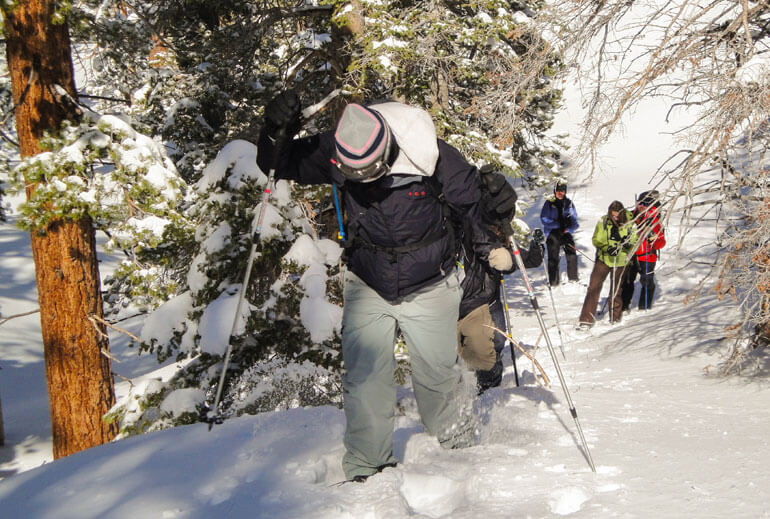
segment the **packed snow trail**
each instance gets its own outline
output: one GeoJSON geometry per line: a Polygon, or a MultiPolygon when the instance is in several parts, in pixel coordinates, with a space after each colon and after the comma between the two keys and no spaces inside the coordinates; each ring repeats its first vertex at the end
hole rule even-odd
{"type": "MultiPolygon", "coordinates": [[[[341,466],[344,413],[332,407],[299,409],[231,419],[209,433],[204,423],[130,438],[80,453],[0,481],[0,506],[4,517],[109,518],[162,517],[166,518],[255,517],[379,518],[436,517],[493,519],[515,517],[770,517],[770,451],[766,434],[770,416],[770,395],[766,376],[719,378],[713,375],[722,359],[724,328],[735,320],[735,311],[709,294],[687,307],[681,300],[697,283],[699,272],[679,267],[674,254],[666,250],[657,275],[660,291],[651,311],[632,311],[619,325],[610,326],[604,317],[588,334],[573,331],[586,289],[583,283],[564,283],[552,289],[565,339],[565,359],[559,359],[598,471],[591,472],[542,338],[519,273],[506,278],[513,334],[540,361],[554,386],[542,388],[530,361],[519,355],[521,387],[515,387],[508,353],[503,386],[488,391],[475,401],[480,444],[464,450],[446,451],[422,431],[412,392],[402,387],[393,447],[401,463],[362,483],[336,484],[344,479],[341,466]]],[[[589,193],[590,186],[571,187],[581,213],[581,230],[576,234],[582,282],[591,272],[590,228],[609,202],[622,193],[589,193]]],[[[548,297],[543,269],[527,269],[539,302],[548,297]]],[[[558,335],[551,305],[540,305],[552,339],[558,335]]],[[[12,332],[15,344],[24,344],[23,329],[9,328],[12,332]]],[[[27,283],[25,276],[12,276],[6,284],[27,283]]],[[[527,219],[533,226],[538,208],[535,202],[527,219]]],[[[693,236],[693,248],[706,238],[693,236]]],[[[11,388],[2,386],[6,403],[11,388]]],[[[26,318],[13,321],[23,327],[26,318]]],[[[34,342],[40,335],[26,334],[34,342]]]]}
{"type": "MultiPolygon", "coordinates": [[[[770,518],[770,451],[767,432],[770,421],[770,360],[766,352],[756,352],[761,374],[720,378],[714,375],[725,351],[724,329],[737,320],[734,308],[708,292],[688,306],[682,300],[699,283],[705,267],[679,259],[671,246],[666,248],[656,275],[659,286],[654,305],[648,312],[633,311],[614,327],[603,318],[586,334],[573,331],[587,287],[566,282],[553,291],[564,337],[566,359],[559,359],[598,471],[592,474],[583,452],[522,283],[515,272],[506,281],[514,335],[540,361],[554,384],[549,390],[539,385],[530,362],[519,356],[522,387],[515,387],[508,353],[504,383],[475,400],[481,444],[464,450],[446,451],[422,431],[411,392],[403,388],[393,447],[401,463],[362,483],[334,485],[344,479],[340,466],[345,419],[342,410],[329,407],[297,409],[232,419],[208,432],[204,423],[128,438],[28,470],[50,457],[50,437],[45,437],[45,391],[38,315],[11,320],[3,326],[0,383],[9,442],[1,451],[0,512],[1,517],[34,519],[239,518],[401,519],[406,517],[496,519],[515,517],[639,518],[770,518]],[[30,433],[27,412],[35,408],[34,429],[30,433]]],[[[619,167],[586,183],[571,171],[568,195],[575,201],[581,227],[575,235],[583,283],[591,271],[593,225],[615,198],[629,204],[635,194],[649,188],[648,175],[668,152],[648,139],[657,134],[659,126],[635,132],[634,155],[618,151],[619,167]]],[[[0,239],[3,267],[0,271],[0,303],[5,314],[22,304],[21,312],[36,307],[27,234],[4,226],[0,239]]],[[[112,367],[131,378],[151,371],[152,357],[137,358],[131,350],[118,348],[113,353],[125,361],[112,367]]],[[[552,338],[558,335],[541,268],[528,270],[552,338]]],[[[714,238],[705,229],[687,237],[685,247],[694,252],[714,238]]],[[[536,227],[542,198],[529,208],[524,220],[536,227]]],[[[714,258],[706,247],[699,258],[705,266],[714,258]]],[[[666,228],[667,237],[678,237],[677,228],[666,228]]]]}
{"type": "MultiPolygon", "coordinates": [[[[403,388],[400,393],[401,410],[394,439],[399,465],[358,484],[334,485],[344,478],[340,468],[344,414],[331,407],[300,409],[231,419],[208,433],[205,423],[140,436],[88,450],[0,482],[0,502],[7,517],[133,518],[137,516],[183,518],[234,517],[402,518],[411,517],[493,518],[514,517],[769,517],[767,425],[770,421],[770,398],[766,379],[713,378],[703,368],[718,361],[724,309],[716,299],[701,303],[696,313],[673,298],[646,312],[632,312],[621,325],[612,326],[601,320],[589,334],[567,333],[566,361],[562,362],[598,471],[590,471],[559,387],[540,388],[526,359],[520,362],[522,387],[514,388],[512,367],[507,364],[503,387],[489,390],[476,401],[481,444],[464,450],[446,451],[422,431],[411,392],[403,388]]],[[[511,310],[517,338],[532,349],[540,331],[530,309],[511,310]]],[[[554,289],[565,311],[580,307],[583,286],[567,284],[554,289]]],[[[536,354],[550,376],[554,371],[542,347],[536,354]]],[[[508,283],[514,293],[523,288],[512,279],[508,283]]]]}

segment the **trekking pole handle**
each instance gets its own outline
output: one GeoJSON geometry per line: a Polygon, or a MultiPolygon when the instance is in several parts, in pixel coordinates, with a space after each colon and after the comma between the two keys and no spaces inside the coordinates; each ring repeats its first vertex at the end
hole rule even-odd
{"type": "MultiPolygon", "coordinates": [[[[262,196],[259,212],[253,234],[253,241],[258,241],[261,235],[266,207],[274,187],[275,179],[275,174],[282,151],[288,137],[284,126],[278,129],[274,140],[273,163],[268,175],[267,184],[262,196]]],[[[304,108],[301,112],[303,123],[312,118],[323,110],[327,106],[329,102],[335,98],[341,93],[341,89],[335,89],[319,102],[304,108]]]]}
{"type": "Polygon", "coordinates": [[[273,161],[269,171],[265,189],[262,194],[259,211],[253,233],[252,242],[258,242],[261,236],[262,228],[267,205],[274,187],[275,179],[275,174],[286,137],[286,128],[278,128],[275,138],[273,161]]]}

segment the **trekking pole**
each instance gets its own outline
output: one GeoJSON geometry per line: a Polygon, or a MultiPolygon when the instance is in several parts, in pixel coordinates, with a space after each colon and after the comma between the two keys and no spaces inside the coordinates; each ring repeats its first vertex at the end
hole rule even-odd
{"type": "Polygon", "coordinates": [[[608,300],[608,307],[610,315],[610,322],[611,324],[615,322],[614,308],[615,286],[615,276],[616,272],[617,256],[613,256],[613,265],[611,274],[610,285],[610,294],[608,300]]]}
{"type": "Polygon", "coordinates": [[[559,379],[572,416],[574,420],[585,453],[591,469],[595,473],[596,469],[586,441],[578,418],[577,413],[568,389],[556,355],[541,313],[531,284],[527,275],[521,254],[511,229],[509,238],[517,265],[521,273],[527,289],[529,298],[538,320],[539,325],[544,336],[549,353],[551,357],[559,379]]]}
{"type": "Polygon", "coordinates": [[[647,277],[647,263],[645,260],[644,265],[644,310],[646,313],[647,309],[647,285],[650,281],[647,277]]]}
{"type": "Polygon", "coordinates": [[[545,261],[542,262],[546,283],[550,297],[554,314],[554,319],[556,323],[559,336],[560,340],[560,348],[563,358],[566,360],[564,349],[564,342],[557,311],[556,308],[555,301],[552,290],[549,280],[545,261]]]}
{"type": "Polygon", "coordinates": [[[610,301],[612,297],[612,280],[614,279],[614,275],[611,273],[609,292],[608,296],[605,299],[603,304],[601,308],[595,317],[602,317],[608,309],[611,309],[610,301]]]}
{"type": "Polygon", "coordinates": [[[504,305],[504,314],[506,330],[508,342],[510,346],[512,362],[514,370],[516,388],[520,386],[516,362],[515,351],[510,324],[509,309],[508,301],[505,288],[504,275],[501,279],[501,284],[500,288],[502,295],[501,299],[504,305]]]}
{"type": "Polygon", "coordinates": [[[244,300],[256,255],[256,250],[261,238],[262,226],[265,212],[273,187],[276,167],[285,138],[285,128],[280,128],[275,140],[273,165],[269,171],[267,183],[260,203],[260,208],[253,233],[251,246],[236,308],[234,315],[223,365],[220,375],[215,398],[212,409],[215,414],[209,420],[209,432],[215,423],[222,423],[222,417],[216,414],[218,409],[226,375],[230,361],[235,330],[240,317],[241,308],[244,300]]]}
{"type": "MultiPolygon", "coordinates": [[[[223,418],[217,414],[226,375],[230,361],[234,336],[250,278],[256,254],[257,247],[261,240],[262,227],[265,213],[275,181],[275,173],[279,162],[282,149],[288,137],[285,128],[280,128],[276,136],[273,150],[274,154],[265,189],[262,195],[259,211],[252,236],[252,241],[247,263],[228,341],[228,345],[218,383],[214,403],[207,416],[209,432],[215,423],[222,423],[223,418]]],[[[340,93],[339,89],[333,91],[321,101],[304,109],[301,113],[302,118],[306,121],[322,109],[335,97],[340,93]]]]}
{"type": "Polygon", "coordinates": [[[609,298],[605,298],[605,300],[602,306],[602,307],[597,314],[597,317],[599,317],[603,316],[607,308],[607,303],[608,305],[609,298]]]}
{"type": "Polygon", "coordinates": [[[578,249],[575,245],[570,244],[566,245],[576,252],[580,254],[586,259],[592,263],[595,263],[595,260],[582,251],[578,249]]]}

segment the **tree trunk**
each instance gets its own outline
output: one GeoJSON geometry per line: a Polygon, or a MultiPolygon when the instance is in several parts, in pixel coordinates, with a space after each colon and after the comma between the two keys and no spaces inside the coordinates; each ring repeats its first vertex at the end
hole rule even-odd
{"type": "MultiPolygon", "coordinates": [[[[114,403],[114,391],[109,358],[102,354],[109,346],[104,326],[88,320],[92,316],[102,318],[101,288],[95,246],[95,234],[90,218],[75,220],[64,219],[53,222],[45,229],[32,233],[32,246],[37,282],[53,438],[53,456],[57,458],[112,440],[116,433],[116,425],[103,423],[102,418],[114,403]]],[[[76,93],[67,24],[52,23],[56,2],[49,0],[25,0],[5,13],[7,59],[10,71],[17,130],[22,157],[40,153],[39,141],[45,130],[57,130],[64,120],[73,116],[72,104],[54,87],[59,84],[74,100],[76,93]]],[[[34,191],[35,185],[27,186],[28,198],[34,191]]]]}

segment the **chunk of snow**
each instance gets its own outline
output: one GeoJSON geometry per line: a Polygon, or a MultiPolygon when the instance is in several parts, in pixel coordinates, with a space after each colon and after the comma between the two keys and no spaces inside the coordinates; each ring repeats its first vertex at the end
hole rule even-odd
{"type": "Polygon", "coordinates": [[[321,298],[316,298],[304,297],[300,303],[300,315],[303,326],[307,329],[311,336],[313,342],[318,343],[332,338],[334,331],[341,334],[342,308],[321,298]]]}
{"type": "MultiPolygon", "coordinates": [[[[201,351],[215,355],[223,355],[227,348],[239,297],[239,290],[234,293],[224,292],[206,307],[199,323],[200,347],[201,351]]],[[[251,310],[250,304],[246,303],[241,306],[240,316],[234,330],[234,335],[240,335],[244,333],[246,320],[251,310]]]]}
{"type": "Polygon", "coordinates": [[[303,234],[298,237],[292,245],[288,252],[282,257],[286,262],[294,262],[301,266],[309,266],[315,263],[324,263],[326,259],[326,255],[320,251],[311,236],[303,234]]]}
{"type": "Polygon", "coordinates": [[[175,416],[179,416],[184,413],[197,412],[197,405],[205,401],[206,393],[202,390],[198,388],[181,388],[173,391],[168,394],[160,404],[160,409],[175,416]]]}
{"type": "Polygon", "coordinates": [[[263,185],[266,181],[266,177],[259,169],[256,164],[257,149],[255,145],[245,140],[234,140],[225,145],[213,161],[204,168],[201,178],[195,185],[196,191],[203,192],[225,178],[226,173],[230,170],[228,179],[230,187],[235,188],[239,182],[251,178],[257,179],[263,185]]]}
{"type": "Polygon", "coordinates": [[[193,306],[192,294],[188,291],[170,299],[160,306],[147,317],[141,330],[140,341],[149,343],[152,339],[156,340],[158,344],[168,344],[175,332],[180,332],[184,331],[188,313],[192,310],[193,306]]]}
{"type": "Polygon", "coordinates": [[[549,506],[552,513],[560,515],[566,515],[574,513],[580,510],[582,506],[590,497],[586,491],[578,487],[567,487],[558,489],[552,492],[549,498],[549,506]]]}
{"type": "Polygon", "coordinates": [[[464,497],[461,483],[441,475],[434,475],[406,472],[403,477],[403,482],[400,488],[401,494],[413,512],[432,518],[438,518],[448,516],[459,506],[464,497]]]}

